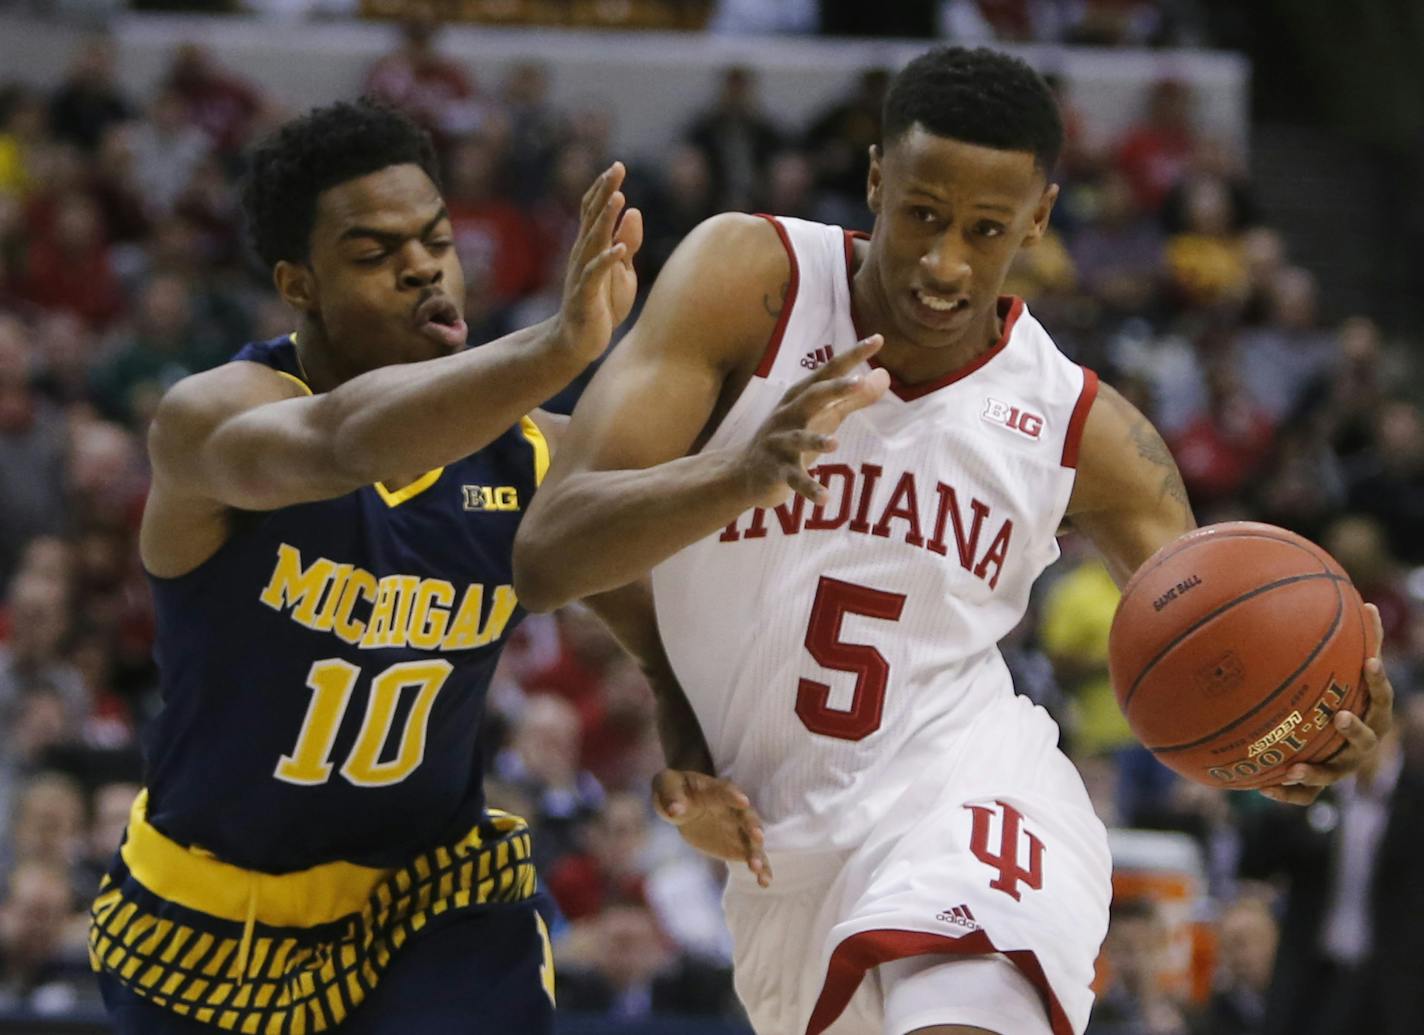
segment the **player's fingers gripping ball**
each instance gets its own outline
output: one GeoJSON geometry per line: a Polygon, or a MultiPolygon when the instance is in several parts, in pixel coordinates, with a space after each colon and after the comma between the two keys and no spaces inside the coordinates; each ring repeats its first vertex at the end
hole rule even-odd
{"type": "Polygon", "coordinates": [[[1135,735],[1166,765],[1197,783],[1237,790],[1280,784],[1293,764],[1328,762],[1348,746],[1333,718],[1343,709],[1365,718],[1369,699],[1361,677],[1369,643],[1368,620],[1360,596],[1341,567],[1324,549],[1284,529],[1251,522],[1231,522],[1201,528],[1168,544],[1146,561],[1126,586],[1110,633],[1109,664],[1117,699],[1135,735]]]}

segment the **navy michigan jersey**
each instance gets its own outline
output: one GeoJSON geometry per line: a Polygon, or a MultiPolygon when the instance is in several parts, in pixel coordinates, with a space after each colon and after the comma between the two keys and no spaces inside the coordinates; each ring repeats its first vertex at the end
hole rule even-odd
{"type": "MultiPolygon", "coordinates": [[[[548,462],[547,445],[527,417],[480,451],[393,492],[378,483],[332,499],[236,516],[229,541],[194,571],[176,578],[151,577],[157,614],[156,643],[164,705],[147,742],[148,821],[170,838],[247,869],[281,874],[337,859],[374,867],[399,866],[414,853],[460,837],[479,822],[484,809],[478,739],[486,693],[501,646],[523,616],[512,589],[511,560],[515,529],[548,462]]],[[[246,345],[233,360],[263,363],[306,387],[291,339],[246,345]]]]}

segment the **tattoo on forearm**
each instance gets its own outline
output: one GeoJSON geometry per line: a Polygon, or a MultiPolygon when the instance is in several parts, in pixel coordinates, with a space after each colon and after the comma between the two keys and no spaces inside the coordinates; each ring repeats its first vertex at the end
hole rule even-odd
{"type": "Polygon", "coordinates": [[[763,305],[768,314],[774,318],[779,318],[785,306],[789,290],[789,280],[783,282],[779,290],[779,299],[774,301],[770,294],[764,294],[763,305]]]}
{"type": "Polygon", "coordinates": [[[1162,470],[1162,479],[1159,489],[1158,499],[1169,497],[1185,507],[1190,505],[1186,489],[1174,460],[1166,444],[1147,420],[1140,418],[1131,426],[1130,435],[1139,456],[1162,470]]]}

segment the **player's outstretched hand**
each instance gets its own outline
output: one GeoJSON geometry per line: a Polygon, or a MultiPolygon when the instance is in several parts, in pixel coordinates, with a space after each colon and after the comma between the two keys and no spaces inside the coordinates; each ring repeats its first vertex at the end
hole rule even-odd
{"type": "Polygon", "coordinates": [[[620,189],[627,171],[621,162],[615,162],[594,181],[582,199],[579,235],[569,256],[558,323],[558,342],[575,358],[586,364],[598,358],[607,347],[614,329],[627,317],[636,295],[637,281],[632,262],[643,241],[642,215],[637,208],[625,209],[626,199],[620,189]]]}
{"type": "Polygon", "coordinates": [[[852,374],[853,370],[880,349],[883,341],[880,335],[872,335],[790,387],[743,452],[740,461],[748,484],[757,495],[758,506],[775,506],[785,501],[793,491],[820,505],[826,499],[826,489],[806,471],[817,456],[837,448],[834,433],[849,414],[879,400],[890,385],[887,371],[877,368],[868,373],[852,374]]]}
{"type": "Polygon", "coordinates": [[[772,872],[763,847],[764,837],[760,819],[747,797],[729,781],[694,771],[663,769],[653,779],[653,802],[660,816],[677,827],[685,841],[704,854],[730,862],[744,862],[762,887],[770,887],[772,872]]]}
{"type": "Polygon", "coordinates": [[[1370,617],[1370,637],[1373,647],[1365,663],[1362,678],[1368,690],[1368,701],[1363,718],[1349,711],[1339,711],[1334,718],[1335,727],[1347,741],[1347,747],[1328,763],[1320,764],[1297,763],[1287,768],[1283,784],[1262,789],[1262,794],[1277,801],[1305,806],[1315,801],[1323,788],[1355,772],[1374,759],[1381,741],[1393,727],[1394,693],[1381,659],[1383,632],[1379,611],[1373,604],[1366,604],[1366,610],[1370,617]]]}

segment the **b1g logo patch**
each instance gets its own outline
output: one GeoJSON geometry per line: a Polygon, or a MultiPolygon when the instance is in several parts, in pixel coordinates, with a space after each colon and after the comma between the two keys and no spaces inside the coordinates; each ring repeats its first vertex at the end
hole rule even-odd
{"type": "Polygon", "coordinates": [[[519,510],[518,489],[514,486],[491,486],[466,484],[462,486],[463,496],[463,510],[468,511],[485,511],[506,512],[519,510]]]}
{"type": "Polygon", "coordinates": [[[1040,416],[996,399],[990,397],[985,399],[985,407],[980,416],[987,422],[1008,428],[1035,440],[1040,438],[1045,425],[1044,419],[1040,416]]]}

